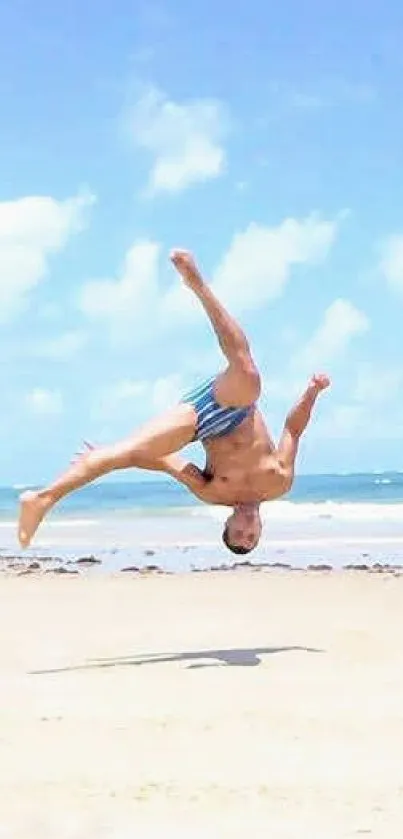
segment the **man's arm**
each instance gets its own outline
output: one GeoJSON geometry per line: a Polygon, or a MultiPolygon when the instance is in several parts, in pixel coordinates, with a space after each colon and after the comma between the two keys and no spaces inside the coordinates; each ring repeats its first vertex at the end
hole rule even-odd
{"type": "Polygon", "coordinates": [[[287,416],[282,435],[280,439],[277,451],[279,462],[286,474],[290,487],[293,480],[295,463],[300,439],[306,428],[310,420],[313,407],[320,393],[329,386],[330,382],[327,376],[321,374],[313,376],[301,398],[291,410],[287,416]]]}
{"type": "Polygon", "coordinates": [[[188,488],[196,497],[203,501],[209,502],[209,482],[197,466],[192,463],[186,461],[177,454],[173,454],[142,464],[142,468],[149,469],[155,471],[165,472],[188,488]]]}

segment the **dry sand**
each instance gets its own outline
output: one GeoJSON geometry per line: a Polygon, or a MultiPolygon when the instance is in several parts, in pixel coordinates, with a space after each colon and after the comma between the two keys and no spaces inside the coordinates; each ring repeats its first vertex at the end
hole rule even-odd
{"type": "Polygon", "coordinates": [[[382,839],[403,839],[403,577],[388,575],[248,572],[173,576],[101,578],[65,577],[2,577],[0,583],[0,703],[0,836],[12,839],[117,839],[159,837],[222,839],[253,837],[328,839],[365,836],[382,839]]]}

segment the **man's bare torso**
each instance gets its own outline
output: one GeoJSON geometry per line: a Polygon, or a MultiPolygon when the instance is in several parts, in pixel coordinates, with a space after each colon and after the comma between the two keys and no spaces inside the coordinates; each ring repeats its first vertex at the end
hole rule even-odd
{"type": "Polygon", "coordinates": [[[285,493],[290,487],[290,475],[282,466],[277,455],[275,445],[267,430],[264,420],[259,410],[256,407],[236,429],[226,436],[210,438],[203,443],[206,453],[205,477],[209,479],[207,494],[210,503],[232,506],[237,504],[256,503],[277,498],[285,493]]]}

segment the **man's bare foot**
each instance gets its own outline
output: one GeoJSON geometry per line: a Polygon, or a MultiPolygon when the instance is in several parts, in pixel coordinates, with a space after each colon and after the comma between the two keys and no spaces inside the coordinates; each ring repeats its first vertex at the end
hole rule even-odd
{"type": "Polygon", "coordinates": [[[43,518],[50,508],[51,504],[48,497],[41,496],[39,492],[31,491],[26,491],[20,497],[20,510],[18,526],[18,538],[20,543],[23,548],[27,548],[31,541],[43,518]]]}
{"type": "Polygon", "coordinates": [[[311,380],[311,384],[318,392],[322,391],[326,389],[330,386],[330,378],[325,374],[314,374],[311,380]]]}
{"type": "Polygon", "coordinates": [[[195,261],[193,256],[189,251],[178,249],[171,251],[170,257],[173,264],[180,274],[185,282],[190,288],[194,289],[200,286],[203,282],[195,261]]]}

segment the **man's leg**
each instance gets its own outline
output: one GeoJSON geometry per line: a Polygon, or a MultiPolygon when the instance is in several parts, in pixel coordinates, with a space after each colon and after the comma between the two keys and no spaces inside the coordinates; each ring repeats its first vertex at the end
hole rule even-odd
{"type": "Polygon", "coordinates": [[[203,279],[191,255],[184,251],[174,251],[171,257],[173,263],[185,281],[200,301],[216,333],[221,350],[228,360],[228,368],[224,373],[217,377],[216,388],[216,397],[220,404],[227,406],[243,407],[251,404],[258,399],[260,392],[260,377],[252,357],[248,341],[241,327],[226,310],[203,279]]]}
{"type": "Polygon", "coordinates": [[[112,471],[135,467],[151,468],[152,461],[179,450],[191,442],[194,436],[196,425],[196,416],[192,406],[182,404],[158,419],[146,424],[144,428],[118,443],[108,446],[90,449],[68,468],[61,476],[48,486],[38,491],[24,493],[21,497],[21,502],[18,535],[22,546],[27,547],[44,516],[53,506],[69,493],[112,471]]]}

